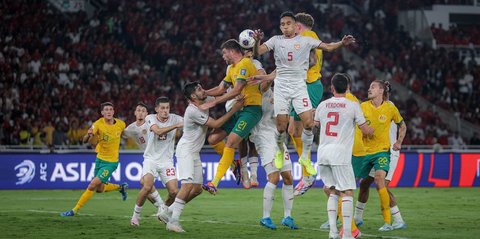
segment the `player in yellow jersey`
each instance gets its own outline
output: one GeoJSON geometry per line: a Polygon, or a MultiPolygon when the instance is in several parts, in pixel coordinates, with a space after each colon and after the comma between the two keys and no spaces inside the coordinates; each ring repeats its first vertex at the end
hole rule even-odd
{"type": "Polygon", "coordinates": [[[402,117],[395,105],[388,101],[388,93],[390,90],[389,84],[384,81],[376,80],[372,82],[368,91],[368,101],[362,103],[361,106],[368,124],[375,129],[373,136],[369,137],[364,137],[363,141],[366,152],[362,165],[358,172],[360,178],[367,178],[373,166],[375,170],[375,184],[380,198],[382,214],[384,220],[384,224],[378,231],[389,231],[393,230],[391,223],[390,204],[390,200],[386,185],[385,179],[386,175],[389,170],[390,156],[390,144],[389,133],[390,125],[392,121],[400,126],[400,133],[397,140],[393,145],[393,150],[400,150],[405,135],[406,127],[402,117]]]}
{"type": "Polygon", "coordinates": [[[103,117],[94,122],[83,139],[84,143],[89,142],[96,146],[97,158],[96,156],[94,177],[86,189],[73,209],[59,214],[62,216],[74,216],[83,205],[92,197],[95,192],[101,193],[103,192],[118,191],[122,194],[122,198],[125,202],[127,195],[126,189],[128,186],[125,182],[121,185],[108,183],[109,178],[116,169],[118,165],[119,149],[122,133],[126,127],[125,121],[113,117],[114,113],[114,105],[110,102],[101,103],[101,113],[103,117]]]}
{"type": "Polygon", "coordinates": [[[235,149],[242,140],[248,136],[251,130],[260,120],[262,116],[262,94],[258,86],[247,84],[247,79],[256,75],[257,70],[251,59],[244,56],[241,46],[235,39],[230,39],[221,45],[224,60],[231,65],[223,81],[224,88],[218,87],[215,88],[217,92],[210,91],[210,95],[222,95],[213,100],[199,106],[201,110],[206,110],[218,104],[234,98],[242,94],[244,98],[244,106],[242,110],[237,113],[236,117],[232,117],[227,122],[223,128],[228,135],[224,150],[217,169],[214,179],[203,186],[203,188],[212,194],[216,194],[218,184],[230,166],[234,159],[234,155],[235,149]],[[233,86],[232,90],[224,94],[222,93],[231,86],[233,86]]]}
{"type": "MultiPolygon", "coordinates": [[[[321,82],[321,69],[323,61],[323,53],[321,49],[312,49],[310,53],[310,67],[307,72],[307,90],[312,106],[312,112],[316,112],[315,111],[323,96],[323,86],[321,82]]],[[[300,118],[296,112],[292,109],[290,116],[288,130],[295,147],[298,155],[302,155],[302,149],[303,145],[301,137],[303,129],[303,126],[300,118]]],[[[313,38],[319,40],[319,38],[316,33],[312,30],[314,23],[314,19],[310,14],[304,13],[297,13],[295,16],[297,20],[297,34],[313,38]]],[[[302,195],[315,184],[315,176],[307,172],[306,167],[302,164],[302,178],[296,186],[294,194],[296,196],[302,195]]]]}

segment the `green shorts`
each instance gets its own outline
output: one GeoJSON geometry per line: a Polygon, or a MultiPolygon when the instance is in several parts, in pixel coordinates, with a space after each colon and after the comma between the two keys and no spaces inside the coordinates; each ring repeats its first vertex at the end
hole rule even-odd
{"type": "MultiPolygon", "coordinates": [[[[312,108],[316,108],[319,104],[323,96],[323,86],[320,79],[316,81],[311,83],[307,83],[307,90],[312,106],[312,108]]],[[[292,106],[292,109],[289,116],[293,116],[295,121],[301,121],[300,117],[298,116],[292,106]]]]}
{"type": "Polygon", "coordinates": [[[234,133],[238,135],[242,138],[247,138],[250,132],[257,124],[261,120],[262,116],[262,110],[261,106],[253,105],[248,106],[244,106],[242,110],[238,112],[227,121],[221,128],[227,132],[227,134],[234,133]]]}
{"type": "Polygon", "coordinates": [[[101,159],[97,157],[95,163],[94,175],[100,179],[102,183],[107,183],[113,172],[117,169],[118,165],[118,162],[109,162],[101,159]]]}
{"type": "Polygon", "coordinates": [[[388,173],[389,169],[390,159],[390,152],[378,152],[380,153],[368,154],[364,157],[362,167],[359,173],[359,178],[364,178],[368,177],[372,167],[376,170],[382,170],[388,173]]]}
{"type": "Polygon", "coordinates": [[[365,159],[365,156],[353,156],[352,154],[352,165],[354,172],[355,178],[359,178],[360,176],[361,171],[364,159],[365,159]]]}

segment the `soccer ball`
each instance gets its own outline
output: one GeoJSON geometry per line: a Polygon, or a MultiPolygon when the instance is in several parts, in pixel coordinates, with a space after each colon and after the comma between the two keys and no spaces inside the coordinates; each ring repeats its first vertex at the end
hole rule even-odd
{"type": "Polygon", "coordinates": [[[253,36],[254,34],[254,32],[252,30],[248,29],[244,30],[239,34],[239,42],[242,47],[248,49],[253,48],[255,44],[255,40],[253,36]]]}

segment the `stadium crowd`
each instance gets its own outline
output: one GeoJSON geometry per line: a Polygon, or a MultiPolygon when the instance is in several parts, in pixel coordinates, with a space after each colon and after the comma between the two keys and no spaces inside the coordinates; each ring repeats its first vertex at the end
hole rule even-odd
{"type": "MultiPolygon", "coordinates": [[[[278,17],[283,10],[289,9],[295,12],[308,10],[316,20],[314,29],[323,40],[339,39],[344,33],[352,33],[357,38],[358,44],[353,50],[368,62],[387,74],[387,78],[408,86],[415,92],[444,108],[459,112],[462,117],[474,123],[480,122],[478,95],[473,89],[479,89],[480,71],[474,62],[464,62],[453,52],[449,52],[444,49],[433,49],[414,40],[401,28],[396,27],[397,4],[386,4],[382,1],[355,1],[357,6],[362,6],[361,14],[345,15],[341,9],[335,7],[322,10],[318,4],[303,0],[294,4],[287,1],[260,1],[254,0],[224,1],[212,5],[211,0],[177,2],[172,0],[160,1],[107,1],[104,10],[96,12],[92,18],[88,18],[84,12],[63,14],[44,1],[33,1],[29,2],[8,0],[0,8],[1,23],[0,30],[0,102],[2,125],[0,129],[0,144],[5,145],[71,145],[80,144],[80,140],[93,120],[99,117],[98,107],[101,102],[110,101],[115,102],[116,116],[132,123],[135,103],[141,101],[152,104],[157,96],[166,95],[173,101],[172,112],[182,115],[186,105],[181,89],[188,80],[198,80],[207,88],[214,86],[223,78],[226,66],[219,51],[220,44],[227,39],[236,37],[241,30],[248,28],[262,28],[267,37],[280,33],[277,27],[278,17]]],[[[400,99],[393,94],[393,100],[406,119],[409,129],[404,144],[447,144],[454,135],[434,112],[421,110],[414,99],[400,99]]],[[[354,66],[338,52],[325,53],[322,82],[326,87],[333,72],[346,72],[354,78],[353,93],[361,99],[365,99],[368,85],[375,77],[363,67],[359,69],[354,66]]],[[[260,59],[269,73],[273,68],[272,56],[260,59]]],[[[224,113],[221,106],[211,113],[216,116],[224,113]]]]}

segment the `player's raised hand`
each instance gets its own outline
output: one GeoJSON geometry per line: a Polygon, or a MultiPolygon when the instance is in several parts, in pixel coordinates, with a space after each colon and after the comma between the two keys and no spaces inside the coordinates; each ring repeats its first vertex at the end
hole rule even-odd
{"type": "Polygon", "coordinates": [[[253,36],[254,38],[257,42],[263,39],[264,35],[263,31],[261,29],[257,29],[256,31],[255,29],[253,36]]]}
{"type": "Polygon", "coordinates": [[[249,77],[247,80],[247,84],[251,85],[255,85],[262,84],[260,83],[271,81],[275,78],[269,75],[257,75],[255,76],[249,77]]]}
{"type": "Polygon", "coordinates": [[[351,35],[345,35],[342,39],[342,44],[346,46],[347,46],[355,42],[355,38],[351,35]]]}
{"type": "Polygon", "coordinates": [[[94,126],[93,125],[88,129],[87,133],[89,136],[93,136],[93,132],[94,126]]]}
{"type": "Polygon", "coordinates": [[[207,102],[206,102],[199,106],[199,109],[202,110],[207,110],[215,106],[217,104],[213,101],[209,101],[207,102]]]}
{"type": "Polygon", "coordinates": [[[401,143],[397,142],[393,144],[393,150],[395,151],[399,151],[401,149],[402,145],[401,143]]]}

